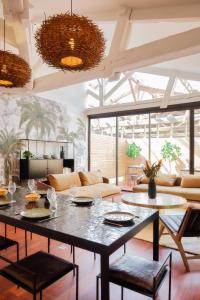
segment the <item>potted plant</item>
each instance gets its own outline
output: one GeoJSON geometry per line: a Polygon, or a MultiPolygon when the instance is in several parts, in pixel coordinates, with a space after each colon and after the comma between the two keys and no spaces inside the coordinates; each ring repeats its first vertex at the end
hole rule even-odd
{"type": "Polygon", "coordinates": [[[147,178],[149,178],[148,189],[148,195],[150,199],[155,199],[156,197],[156,186],[155,177],[156,177],[158,172],[160,169],[162,164],[162,160],[160,160],[156,163],[151,164],[149,161],[146,161],[145,164],[145,169],[144,167],[143,171],[147,178]]]}
{"type": "Polygon", "coordinates": [[[140,147],[136,145],[137,144],[133,142],[132,144],[129,144],[126,150],[126,152],[125,152],[128,157],[133,159],[138,157],[139,155],[140,157],[141,149],[140,147]]]}
{"type": "Polygon", "coordinates": [[[29,150],[25,150],[22,155],[24,159],[29,159],[34,158],[34,156],[29,150]]]}
{"type": "Polygon", "coordinates": [[[161,150],[161,154],[164,160],[167,160],[169,164],[169,169],[171,175],[172,167],[172,162],[174,162],[180,157],[182,153],[181,152],[181,148],[175,144],[172,143],[168,141],[165,141],[165,143],[162,148],[161,150]]]}

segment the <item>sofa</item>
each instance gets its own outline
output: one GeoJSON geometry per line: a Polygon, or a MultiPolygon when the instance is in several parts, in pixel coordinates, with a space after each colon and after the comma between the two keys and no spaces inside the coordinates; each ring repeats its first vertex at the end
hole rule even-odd
{"type": "MultiPolygon", "coordinates": [[[[160,193],[172,194],[173,195],[181,196],[188,200],[193,201],[200,201],[200,176],[198,175],[186,175],[181,178],[182,177],[170,176],[163,176],[156,178],[157,188],[157,192],[160,193]]],[[[133,192],[137,193],[142,192],[147,192],[148,190],[148,179],[144,176],[139,180],[137,185],[133,187],[133,192]]]]}
{"type": "Polygon", "coordinates": [[[120,187],[113,184],[110,184],[108,179],[94,172],[73,172],[66,174],[49,174],[46,181],[40,182],[40,187],[41,189],[41,184],[50,186],[54,187],[57,193],[68,195],[72,187],[75,192],[77,197],[92,197],[96,194],[101,194],[102,197],[105,197],[116,194],[119,194],[121,191],[120,187]]]}

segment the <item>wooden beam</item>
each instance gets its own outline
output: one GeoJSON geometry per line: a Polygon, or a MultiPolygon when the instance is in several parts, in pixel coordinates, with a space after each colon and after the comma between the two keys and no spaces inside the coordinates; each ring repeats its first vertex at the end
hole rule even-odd
{"type": "Polygon", "coordinates": [[[93,69],[93,70],[77,72],[72,72],[68,71],[64,72],[61,71],[53,73],[48,75],[42,76],[34,80],[34,92],[37,93],[43,92],[47,90],[51,90],[61,88],[70,85],[76,84],[95,79],[104,77],[104,72],[105,68],[104,63],[104,62],[98,67],[93,69]]]}
{"type": "Polygon", "coordinates": [[[151,66],[147,67],[145,67],[140,69],[141,72],[145,73],[158,75],[163,76],[167,76],[171,77],[173,76],[180,77],[185,79],[194,80],[200,81],[200,73],[198,73],[186,71],[175,69],[169,68],[171,69],[166,68],[166,69],[161,67],[151,66]]]}
{"type": "Polygon", "coordinates": [[[180,4],[182,5],[177,5],[161,7],[134,9],[134,12],[132,16],[132,21],[144,21],[157,22],[162,21],[166,22],[173,21],[190,21],[200,20],[200,4],[192,4],[184,5],[180,4]]]}
{"type": "Polygon", "coordinates": [[[113,56],[112,57],[116,56],[117,53],[126,49],[128,33],[130,25],[130,19],[132,10],[130,8],[122,7],[121,7],[118,14],[117,21],[113,37],[109,53],[109,56],[113,56]]]}
{"type": "MultiPolygon", "coordinates": [[[[133,9],[133,13],[130,19],[130,22],[139,21],[146,21],[151,22],[160,21],[164,22],[175,21],[191,21],[200,20],[200,4],[188,4],[172,5],[172,6],[141,8],[139,9],[134,7],[134,2],[132,6],[130,0],[127,9],[133,9]]],[[[94,11],[92,12],[87,12],[87,16],[91,19],[97,22],[101,22],[101,21],[105,22],[116,21],[118,15],[118,11],[94,11]]],[[[41,15],[33,18],[32,21],[34,23],[40,23],[45,19],[42,11],[41,15]]]]}
{"type": "Polygon", "coordinates": [[[116,59],[111,62],[113,67],[113,71],[121,71],[119,72],[130,70],[147,66],[182,57],[189,55],[196,54],[200,52],[200,42],[199,38],[200,34],[200,27],[194,29],[158,40],[138,47],[121,52],[116,59]]]}
{"type": "Polygon", "coordinates": [[[193,54],[196,54],[200,52],[200,28],[196,28],[191,30],[181,33],[146,44],[135,48],[122,51],[115,57],[108,58],[104,60],[100,67],[97,68],[90,71],[77,73],[68,73],[58,72],[37,78],[35,81],[35,91],[38,92],[64,87],[64,86],[79,83],[98,78],[111,76],[115,72],[123,72],[129,70],[133,70],[170,60],[182,57],[193,54]],[[109,69],[104,67],[109,63],[109,69]]]}

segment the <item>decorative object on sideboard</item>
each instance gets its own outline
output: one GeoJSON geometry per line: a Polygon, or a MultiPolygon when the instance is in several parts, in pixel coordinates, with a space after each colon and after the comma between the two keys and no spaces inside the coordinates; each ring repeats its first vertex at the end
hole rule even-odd
{"type": "Polygon", "coordinates": [[[22,155],[23,158],[26,159],[32,159],[36,157],[28,150],[25,150],[22,155]]]}
{"type": "Polygon", "coordinates": [[[63,159],[65,158],[65,153],[63,145],[62,147],[61,145],[60,158],[63,159]]]}
{"type": "Polygon", "coordinates": [[[22,87],[27,83],[28,83],[31,77],[31,70],[27,62],[22,58],[17,55],[5,50],[5,19],[4,21],[4,49],[0,51],[0,87],[12,88],[15,87],[22,87]]]}
{"type": "Polygon", "coordinates": [[[72,0],[71,3],[71,11],[69,12],[54,15],[44,20],[41,26],[35,34],[36,44],[37,51],[44,61],[45,63],[58,69],[74,71],[88,70],[97,66],[101,61],[103,57],[105,48],[105,42],[102,30],[91,20],[84,16],[81,16],[72,12],[72,0]]]}
{"type": "Polygon", "coordinates": [[[150,199],[155,199],[156,197],[156,186],[155,177],[156,177],[158,172],[160,169],[162,164],[162,160],[159,160],[158,163],[154,163],[152,164],[148,161],[145,162],[145,169],[144,167],[143,171],[148,179],[149,177],[148,190],[148,195],[150,199]]]}

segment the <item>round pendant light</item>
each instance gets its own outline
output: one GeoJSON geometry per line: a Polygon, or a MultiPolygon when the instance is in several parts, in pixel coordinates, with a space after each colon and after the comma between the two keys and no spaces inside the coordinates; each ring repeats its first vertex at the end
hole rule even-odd
{"type": "Polygon", "coordinates": [[[42,25],[37,31],[35,35],[36,41],[36,47],[39,54],[42,58],[44,62],[53,67],[64,70],[76,71],[87,70],[93,68],[99,64],[103,58],[105,47],[105,42],[103,34],[96,24],[84,16],[80,16],[76,14],[72,13],[72,2],[71,5],[71,12],[64,13],[52,16],[43,21],[42,25]]]}
{"type": "Polygon", "coordinates": [[[26,61],[17,55],[5,50],[5,19],[4,21],[4,50],[0,50],[0,87],[5,87],[9,88],[18,87],[23,87],[30,80],[31,76],[31,70],[29,66],[26,61]]]}

